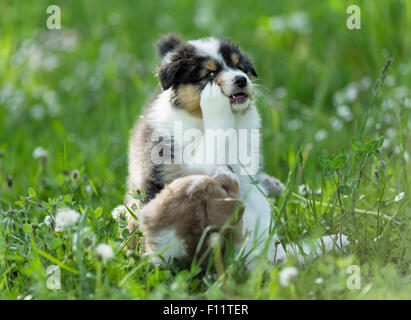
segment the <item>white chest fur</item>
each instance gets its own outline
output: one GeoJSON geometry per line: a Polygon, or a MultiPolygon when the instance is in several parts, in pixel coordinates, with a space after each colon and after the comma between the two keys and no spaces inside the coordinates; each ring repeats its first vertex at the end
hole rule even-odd
{"type": "MultiPolygon", "coordinates": [[[[203,133],[202,140],[196,145],[204,150],[205,131],[214,129],[233,130],[237,135],[237,142],[247,144],[238,146],[237,151],[244,150],[260,162],[260,140],[259,132],[261,121],[255,105],[251,102],[247,110],[242,112],[233,112],[227,97],[223,96],[217,84],[209,88],[205,88],[201,97],[201,105],[203,113],[203,120],[191,115],[183,109],[173,110],[170,104],[170,90],[163,92],[154,104],[148,119],[151,126],[158,130],[166,130],[172,134],[176,123],[181,121],[183,134],[188,130],[197,129],[203,133]],[[245,140],[240,139],[240,130],[257,132],[258,145],[252,145],[250,136],[245,140]]],[[[247,237],[246,250],[257,253],[263,249],[269,234],[269,228],[271,221],[271,211],[270,204],[258,188],[252,184],[250,179],[239,163],[241,157],[237,157],[237,161],[233,163],[228,158],[223,162],[232,166],[240,181],[240,190],[241,200],[246,204],[243,219],[243,231],[247,237]]],[[[191,175],[200,172],[207,174],[223,163],[210,164],[206,163],[183,163],[184,172],[191,175]]],[[[248,171],[255,178],[258,169],[248,171]]]]}

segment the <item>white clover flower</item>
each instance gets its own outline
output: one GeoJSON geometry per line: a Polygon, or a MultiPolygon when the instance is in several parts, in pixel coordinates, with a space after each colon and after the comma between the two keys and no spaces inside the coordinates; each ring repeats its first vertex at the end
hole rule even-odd
{"type": "Polygon", "coordinates": [[[320,130],[316,133],[314,138],[315,140],[315,141],[319,142],[323,140],[328,137],[328,132],[326,130],[322,129],[323,130],[320,130]]]}
{"type": "Polygon", "coordinates": [[[307,33],[311,31],[310,21],[309,16],[306,12],[302,11],[296,11],[289,15],[287,23],[290,29],[296,32],[307,33]]]}
{"type": "Polygon", "coordinates": [[[409,98],[405,98],[403,103],[404,103],[405,108],[410,109],[411,107],[411,99],[409,98]]]}
{"type": "Polygon", "coordinates": [[[396,103],[392,100],[394,99],[389,98],[385,100],[382,103],[382,107],[383,111],[386,111],[394,108],[395,104],[396,103]]]}
{"type": "Polygon", "coordinates": [[[32,154],[33,158],[35,159],[46,158],[48,154],[48,151],[44,148],[40,146],[39,146],[35,148],[32,154]]]}
{"type": "Polygon", "coordinates": [[[56,220],[56,227],[59,230],[73,226],[76,223],[80,216],[80,214],[76,211],[72,209],[68,208],[62,208],[57,211],[56,220]]]}
{"type": "Polygon", "coordinates": [[[337,107],[337,112],[338,116],[339,116],[347,122],[352,120],[353,119],[353,115],[350,109],[347,105],[341,105],[337,107]]]}
{"type": "Polygon", "coordinates": [[[408,95],[409,90],[408,89],[406,86],[401,86],[397,88],[396,87],[395,93],[395,97],[398,101],[399,100],[406,98],[408,95]]]}
{"type": "Polygon", "coordinates": [[[303,184],[298,187],[299,193],[302,195],[306,195],[309,191],[310,193],[310,189],[309,186],[308,186],[304,184],[303,184]]]}
{"type": "Polygon", "coordinates": [[[394,137],[396,132],[395,131],[393,128],[388,128],[387,130],[386,128],[385,134],[386,136],[392,138],[394,137]]]}
{"type": "Polygon", "coordinates": [[[391,87],[395,85],[395,77],[391,75],[389,75],[385,78],[385,82],[387,86],[391,87]]]}
{"type": "Polygon", "coordinates": [[[282,16],[273,16],[275,17],[271,17],[268,23],[270,27],[273,31],[282,31],[287,29],[287,20],[282,16]]]}
{"type": "Polygon", "coordinates": [[[46,111],[45,113],[44,107],[40,104],[36,104],[32,106],[29,111],[32,117],[33,118],[39,120],[44,118],[46,111]]]}
{"type": "Polygon", "coordinates": [[[335,131],[338,131],[342,129],[343,125],[342,121],[339,119],[335,117],[331,117],[330,119],[330,123],[332,127],[335,131]]]}
{"type": "Polygon", "coordinates": [[[96,251],[97,255],[101,260],[106,261],[113,258],[114,257],[114,253],[112,248],[111,246],[107,244],[102,243],[97,246],[96,251]]]}
{"type": "Polygon", "coordinates": [[[345,96],[343,91],[337,91],[334,95],[334,103],[337,105],[343,104],[345,101],[345,96]]]}
{"type": "Polygon", "coordinates": [[[288,122],[288,128],[293,131],[297,130],[301,128],[302,128],[302,121],[299,119],[294,119],[288,122]]]}
{"type": "Polygon", "coordinates": [[[323,278],[319,277],[315,279],[315,284],[319,284],[323,283],[323,278]]]}
{"type": "Polygon", "coordinates": [[[92,186],[91,185],[87,185],[85,188],[85,191],[89,194],[90,194],[92,190],[92,186]]]}
{"type": "Polygon", "coordinates": [[[288,93],[286,88],[282,87],[279,87],[275,89],[274,92],[275,97],[279,99],[282,99],[286,97],[288,93]]]}
{"type": "Polygon", "coordinates": [[[46,225],[50,225],[52,221],[51,217],[48,215],[44,218],[44,221],[43,221],[46,225]]]}
{"type": "Polygon", "coordinates": [[[120,205],[116,207],[111,211],[112,218],[116,220],[123,214],[124,216],[127,212],[127,210],[125,206],[124,205],[120,205]]]}
{"type": "Polygon", "coordinates": [[[387,138],[385,138],[383,143],[382,148],[389,148],[391,145],[391,139],[387,138]]]}
{"type": "Polygon", "coordinates": [[[399,193],[399,194],[395,196],[394,201],[395,202],[397,202],[403,199],[404,195],[404,192],[403,192],[399,193]]]}
{"type": "Polygon", "coordinates": [[[287,287],[292,283],[296,281],[298,276],[298,272],[297,268],[293,267],[286,267],[279,272],[279,280],[281,285],[285,287],[287,287]]]}
{"type": "Polygon", "coordinates": [[[371,86],[372,82],[370,78],[369,77],[365,77],[360,80],[360,85],[362,90],[366,90],[371,86]]]}
{"type": "Polygon", "coordinates": [[[320,196],[322,194],[322,190],[323,189],[319,188],[315,190],[315,194],[316,196],[320,196]]]}
{"type": "Polygon", "coordinates": [[[357,98],[358,92],[357,84],[353,83],[350,83],[347,87],[345,91],[345,97],[346,101],[351,102],[355,100],[357,98]]]}

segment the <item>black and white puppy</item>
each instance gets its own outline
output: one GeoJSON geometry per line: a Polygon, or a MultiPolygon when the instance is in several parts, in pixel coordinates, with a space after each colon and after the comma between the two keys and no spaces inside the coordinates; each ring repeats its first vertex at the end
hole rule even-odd
{"type": "MultiPolygon", "coordinates": [[[[274,240],[269,231],[272,218],[270,204],[261,190],[268,194],[279,195],[284,188],[279,180],[258,171],[262,163],[260,153],[259,132],[261,120],[255,105],[255,87],[251,79],[257,74],[251,61],[237,46],[225,40],[213,38],[208,38],[184,42],[174,35],[169,35],[158,40],[157,49],[162,61],[157,70],[157,76],[163,89],[140,117],[132,132],[129,147],[129,172],[127,186],[128,192],[144,187],[146,194],[145,202],[152,200],[165,186],[182,177],[192,175],[208,175],[220,165],[230,165],[240,182],[240,199],[246,205],[243,217],[243,234],[246,238],[246,252],[251,252],[250,258],[261,252],[270,237],[269,255],[274,255],[274,240]],[[206,132],[222,129],[223,139],[211,146],[206,139],[206,132]],[[211,162],[207,156],[214,153],[214,147],[222,149],[223,156],[211,162]],[[243,152],[250,153],[247,170],[241,161],[243,152]],[[229,150],[229,143],[235,141],[239,144],[234,148],[229,150]],[[259,183],[259,187],[252,183],[249,175],[259,183]],[[253,143],[252,137],[257,138],[257,143],[253,143]],[[245,132],[242,136],[240,130],[245,132]]],[[[139,209],[144,204],[136,202],[129,194],[126,202],[135,209],[139,209]]],[[[173,237],[166,240],[167,243],[180,241],[176,232],[173,237]]],[[[129,229],[133,230],[138,223],[130,219],[129,229]]]]}

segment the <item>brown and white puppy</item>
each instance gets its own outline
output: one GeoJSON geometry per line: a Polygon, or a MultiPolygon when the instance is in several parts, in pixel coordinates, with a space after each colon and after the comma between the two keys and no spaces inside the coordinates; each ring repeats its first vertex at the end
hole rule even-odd
{"type": "MultiPolygon", "coordinates": [[[[192,175],[176,179],[172,183],[167,185],[146,205],[138,213],[140,227],[143,234],[144,251],[149,254],[158,253],[164,250],[162,257],[171,263],[175,257],[185,263],[190,263],[197,253],[197,262],[204,255],[209,245],[210,236],[216,232],[221,232],[224,240],[230,240],[235,244],[241,242],[241,225],[243,209],[239,200],[239,188],[238,179],[226,165],[218,168],[210,176],[204,175],[192,175]]],[[[161,260],[157,255],[151,261],[158,265],[161,260]]],[[[205,256],[201,265],[205,265],[208,261],[205,256]]],[[[221,244],[224,250],[225,241],[221,244]]]]}
{"type": "MultiPolygon", "coordinates": [[[[278,195],[284,188],[280,181],[259,171],[263,161],[260,153],[259,132],[261,121],[255,103],[255,87],[251,78],[257,75],[253,65],[245,53],[229,41],[213,38],[207,38],[185,42],[170,34],[160,39],[157,45],[158,52],[162,60],[157,70],[157,76],[163,89],[149,105],[138,121],[132,132],[129,147],[129,172],[127,184],[128,193],[143,186],[147,194],[144,203],[140,203],[128,195],[125,202],[138,214],[141,209],[145,218],[146,232],[149,236],[147,244],[148,249],[154,245],[149,243],[168,223],[172,225],[175,217],[184,222],[170,234],[192,243],[190,239],[192,231],[197,236],[208,222],[205,217],[219,217],[192,200],[181,192],[175,193],[165,185],[172,185],[179,190],[184,183],[192,180],[175,180],[180,178],[195,175],[208,175],[220,164],[230,165],[239,179],[239,198],[245,205],[242,222],[242,233],[246,240],[244,248],[248,259],[251,260],[265,252],[267,260],[273,261],[276,237],[271,228],[274,218],[270,202],[266,196],[270,193],[278,195]],[[214,130],[222,130],[224,139],[217,143],[228,157],[217,158],[217,162],[210,162],[200,155],[207,157],[214,148],[209,148],[207,133],[214,130]],[[240,136],[243,131],[256,139],[231,139],[240,136]],[[249,164],[241,158],[249,149],[251,154],[249,164]],[[232,141],[238,141],[237,149],[231,150],[232,141]],[[199,208],[199,214],[190,214],[190,209],[199,208]],[[195,136],[195,140],[185,139],[187,132],[189,137],[195,136]],[[196,135],[192,135],[193,130],[200,133],[198,140],[196,135]],[[156,208],[162,209],[159,217],[156,208]],[[173,212],[169,218],[166,212],[173,212]]],[[[183,251],[171,251],[170,256],[192,256],[192,247],[183,251]]],[[[202,189],[194,198],[209,197],[206,189],[202,189]]],[[[133,232],[137,223],[130,217],[129,229],[133,232]]],[[[160,243],[168,243],[169,233],[165,233],[160,243]]],[[[333,238],[323,237],[324,242],[333,243],[333,238]]]]}
{"type": "MultiPolygon", "coordinates": [[[[220,164],[230,165],[240,180],[240,199],[246,205],[243,217],[243,235],[248,234],[246,251],[251,253],[257,247],[263,248],[268,238],[272,236],[269,228],[272,219],[271,206],[265,195],[271,193],[279,195],[283,188],[283,184],[276,179],[260,172],[259,168],[263,162],[260,153],[259,130],[261,126],[261,120],[255,104],[255,87],[251,78],[257,75],[252,62],[238,46],[222,39],[208,38],[185,42],[170,34],[160,39],[157,46],[162,61],[157,70],[157,75],[163,90],[148,106],[132,131],[129,147],[129,159],[126,203],[137,213],[143,206],[151,201],[168,185],[178,178],[193,175],[208,175],[220,164]],[[208,156],[209,152],[203,150],[205,138],[207,132],[220,129],[224,132],[223,140],[217,143],[225,152],[230,153],[230,144],[225,141],[226,135],[230,140],[234,136],[239,137],[241,129],[258,140],[256,144],[251,144],[252,140],[240,141],[233,162],[231,156],[215,162],[199,161],[202,151],[208,156]],[[145,188],[146,196],[143,204],[129,196],[130,191],[141,187],[145,188]],[[245,173],[242,167],[243,161],[239,161],[241,149],[251,153],[249,164],[245,173]],[[201,138],[192,140],[184,139],[185,135],[193,131],[200,132],[201,138]],[[257,181],[261,187],[254,185],[253,181],[257,181]],[[261,190],[265,190],[266,194],[261,194],[261,190]]],[[[129,229],[132,233],[137,224],[130,216],[129,229]]]]}
{"type": "Polygon", "coordinates": [[[209,83],[217,83],[229,102],[228,111],[221,107],[216,108],[220,119],[206,119],[216,127],[220,126],[219,120],[230,122],[232,117],[229,113],[244,111],[251,109],[246,118],[251,121],[255,127],[259,127],[259,116],[252,106],[255,92],[251,79],[256,73],[250,60],[237,46],[225,40],[210,38],[184,42],[174,35],[168,35],[160,39],[157,44],[158,52],[163,62],[157,69],[157,76],[163,90],[148,106],[140,117],[132,132],[129,147],[129,174],[127,184],[129,190],[133,190],[143,187],[146,192],[146,202],[151,200],[165,185],[177,178],[190,174],[208,174],[210,170],[204,170],[204,166],[188,166],[175,151],[180,146],[173,135],[176,124],[181,123],[183,133],[191,129],[197,129],[203,131],[208,126],[204,124],[205,115],[200,105],[201,95],[209,83]],[[171,158],[171,163],[165,163],[152,158],[157,151],[162,154],[157,158],[171,158]]]}

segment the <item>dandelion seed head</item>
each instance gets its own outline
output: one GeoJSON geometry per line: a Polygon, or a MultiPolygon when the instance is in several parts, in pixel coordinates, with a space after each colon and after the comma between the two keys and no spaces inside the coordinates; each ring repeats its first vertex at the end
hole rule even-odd
{"type": "Polygon", "coordinates": [[[114,257],[114,253],[112,248],[110,245],[103,243],[101,243],[97,246],[96,251],[98,258],[104,261],[106,261],[111,259],[114,257]]]}
{"type": "Polygon", "coordinates": [[[281,285],[285,287],[287,287],[297,280],[298,274],[298,269],[294,267],[286,267],[279,272],[279,280],[281,285]]]}
{"type": "Polygon", "coordinates": [[[74,225],[80,217],[80,214],[76,211],[72,209],[68,208],[62,208],[57,211],[56,218],[56,227],[60,230],[65,229],[63,228],[68,228],[74,225]]]}
{"type": "Polygon", "coordinates": [[[44,148],[40,146],[39,146],[35,148],[32,154],[33,158],[35,159],[46,158],[48,155],[48,151],[44,148]]]}

